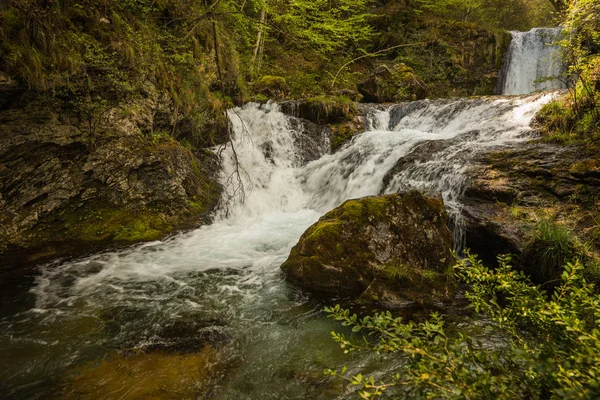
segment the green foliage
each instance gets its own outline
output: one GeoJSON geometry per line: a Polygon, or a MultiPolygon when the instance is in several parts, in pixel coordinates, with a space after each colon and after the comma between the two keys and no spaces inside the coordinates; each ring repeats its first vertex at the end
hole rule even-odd
{"type": "Polygon", "coordinates": [[[274,0],[270,8],[277,7],[286,11],[273,14],[274,22],[297,42],[300,48],[310,49],[327,58],[340,51],[350,52],[360,49],[372,39],[374,35],[373,29],[367,22],[368,15],[367,10],[368,0],[338,0],[334,2],[327,0],[292,0],[286,1],[274,0]]]}
{"type": "Polygon", "coordinates": [[[367,335],[360,340],[332,332],[334,340],[347,352],[367,351],[383,354],[394,354],[403,365],[403,371],[378,379],[361,375],[346,376],[346,367],[340,371],[326,370],[327,374],[340,377],[358,388],[360,397],[366,399],[385,394],[400,398],[457,399],[548,399],[591,399],[600,397],[600,297],[583,276],[584,267],[578,262],[565,264],[560,283],[550,298],[544,291],[530,283],[524,273],[515,271],[510,265],[510,257],[500,257],[498,269],[486,268],[473,254],[466,257],[455,266],[458,277],[469,286],[466,296],[475,311],[487,315],[506,338],[506,344],[492,346],[478,342],[465,332],[451,333],[441,316],[435,313],[425,323],[405,322],[388,312],[361,319],[338,306],[326,309],[332,318],[351,328],[353,333],[367,335]]]}
{"type": "Polygon", "coordinates": [[[243,96],[244,88],[237,85],[239,73],[237,51],[230,36],[238,36],[238,30],[226,27],[231,21],[224,18],[218,22],[217,38],[225,56],[218,60],[223,73],[220,77],[216,72],[217,63],[214,57],[214,36],[207,12],[208,7],[196,2],[165,0],[150,2],[139,0],[86,0],[75,2],[16,1],[12,0],[0,4],[0,69],[41,94],[58,98],[92,127],[93,122],[111,107],[138,96],[148,96],[150,85],[169,96],[163,102],[172,101],[173,121],[185,118],[192,123],[192,131],[207,133],[213,123],[221,119],[223,108],[231,104],[221,100],[213,87],[222,78],[219,89],[228,91],[228,95],[243,96]]]}
{"type": "Polygon", "coordinates": [[[385,265],[384,265],[380,271],[380,274],[390,280],[402,281],[402,280],[411,278],[414,273],[414,268],[407,264],[395,260],[385,265]]]}
{"type": "Polygon", "coordinates": [[[564,38],[560,41],[563,51],[563,59],[565,64],[569,66],[563,78],[570,80],[573,84],[568,95],[547,105],[540,111],[538,118],[543,132],[548,139],[561,142],[580,141],[595,141],[600,139],[600,3],[594,0],[581,0],[570,2],[562,21],[565,31],[564,38]]]}
{"type": "MultiPolygon", "coordinates": [[[[88,0],[59,2],[7,0],[0,5],[0,69],[34,91],[60,99],[90,125],[114,105],[140,95],[146,97],[148,84],[153,85],[172,99],[173,121],[185,119],[192,124],[193,136],[202,136],[194,144],[205,142],[215,124],[223,124],[223,110],[248,99],[247,82],[261,75],[264,42],[277,44],[276,65],[270,64],[268,75],[274,75],[278,67],[288,71],[297,66],[287,62],[282,53],[295,51],[310,55],[315,81],[310,88],[311,94],[322,90],[312,90],[328,78],[316,64],[341,54],[350,55],[369,45],[374,33],[368,21],[368,1],[251,0],[240,2],[229,0],[210,2],[171,0],[148,1],[142,0],[88,0]]],[[[311,73],[305,70],[296,76],[303,85],[311,73]]]]}
{"type": "Polygon", "coordinates": [[[500,28],[514,30],[528,30],[534,27],[553,25],[554,8],[548,0],[506,0],[502,1],[492,0],[417,0],[416,7],[422,12],[432,13],[439,16],[465,22],[472,22],[490,28],[500,28]]]}

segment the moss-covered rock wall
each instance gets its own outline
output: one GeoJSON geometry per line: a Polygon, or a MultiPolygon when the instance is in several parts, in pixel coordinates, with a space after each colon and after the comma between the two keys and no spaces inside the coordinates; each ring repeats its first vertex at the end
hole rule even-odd
{"type": "Polygon", "coordinates": [[[159,239],[178,228],[194,226],[206,221],[219,199],[220,188],[211,175],[209,156],[205,151],[195,155],[172,138],[157,115],[162,115],[164,105],[157,96],[147,96],[112,108],[92,127],[52,101],[26,98],[0,110],[0,257],[9,262],[18,262],[84,251],[105,243],[129,243],[159,239]]]}

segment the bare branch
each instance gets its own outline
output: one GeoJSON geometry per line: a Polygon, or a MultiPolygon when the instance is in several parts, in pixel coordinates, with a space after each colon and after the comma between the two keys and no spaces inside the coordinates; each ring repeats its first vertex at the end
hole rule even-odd
{"type": "Polygon", "coordinates": [[[407,47],[423,45],[427,44],[427,42],[419,42],[417,43],[405,44],[393,46],[388,48],[371,53],[367,53],[353,59],[342,65],[335,75],[330,87],[331,89],[334,87],[338,77],[342,70],[351,64],[361,59],[369,57],[378,57],[391,50],[403,47],[407,47]]]}

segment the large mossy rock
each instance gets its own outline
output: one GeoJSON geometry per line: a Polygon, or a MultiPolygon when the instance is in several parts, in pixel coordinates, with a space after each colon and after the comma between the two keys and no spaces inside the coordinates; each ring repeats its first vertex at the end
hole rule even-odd
{"type": "Polygon", "coordinates": [[[341,96],[319,96],[303,100],[295,101],[289,101],[281,103],[281,111],[289,115],[307,120],[317,124],[335,124],[351,120],[357,115],[357,108],[355,103],[347,97],[341,96]]]}
{"type": "Polygon", "coordinates": [[[453,291],[452,275],[449,271],[453,261],[452,252],[452,236],[447,226],[448,218],[441,199],[426,196],[418,192],[409,192],[402,194],[397,194],[350,200],[328,213],[306,231],[291,251],[288,259],[281,267],[288,280],[310,290],[342,296],[358,296],[361,301],[375,301],[388,308],[397,308],[413,302],[424,303],[434,303],[449,299],[453,291]]]}
{"type": "Polygon", "coordinates": [[[424,99],[428,93],[427,87],[423,81],[419,78],[413,69],[404,64],[400,63],[389,67],[386,65],[380,65],[371,73],[367,79],[358,84],[357,88],[362,95],[364,102],[375,103],[394,102],[418,100],[424,99]]]}
{"type": "Polygon", "coordinates": [[[178,228],[193,227],[205,221],[219,200],[220,186],[211,177],[211,157],[203,153],[196,155],[171,138],[163,123],[154,117],[165,112],[161,98],[156,93],[110,109],[92,125],[82,122],[67,111],[38,99],[26,99],[20,102],[5,103],[0,112],[0,267],[89,251],[114,243],[129,243],[159,239],[178,228]]]}

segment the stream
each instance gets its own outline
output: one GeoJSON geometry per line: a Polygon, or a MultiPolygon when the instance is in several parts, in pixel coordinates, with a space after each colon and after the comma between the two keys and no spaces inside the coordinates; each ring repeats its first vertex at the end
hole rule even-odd
{"type": "MultiPolygon", "coordinates": [[[[302,121],[281,113],[278,103],[251,103],[229,112],[234,134],[232,146],[214,150],[222,155],[223,199],[211,225],[157,242],[147,243],[118,251],[109,251],[74,260],[60,260],[38,267],[34,284],[19,310],[3,310],[0,318],[0,397],[14,399],[80,398],[99,399],[134,398],[313,399],[346,398],[345,385],[325,377],[322,370],[349,365],[349,371],[378,374],[401,367],[398,362],[365,354],[344,355],[329,333],[344,330],[322,312],[324,305],[336,303],[308,295],[284,281],[279,268],[302,233],[318,218],[347,199],[412,189],[441,192],[453,221],[456,247],[463,246],[460,197],[469,182],[465,173],[471,159],[481,152],[526,142],[536,134],[529,125],[538,109],[556,95],[552,92],[519,96],[495,96],[472,99],[428,100],[386,106],[369,106],[365,131],[331,155],[326,136],[307,139],[302,121]],[[441,144],[431,159],[394,168],[421,143],[434,142],[441,144]],[[306,145],[316,157],[306,157],[306,145]]],[[[469,326],[488,341],[494,341],[493,328],[473,320],[469,326]]]]}

